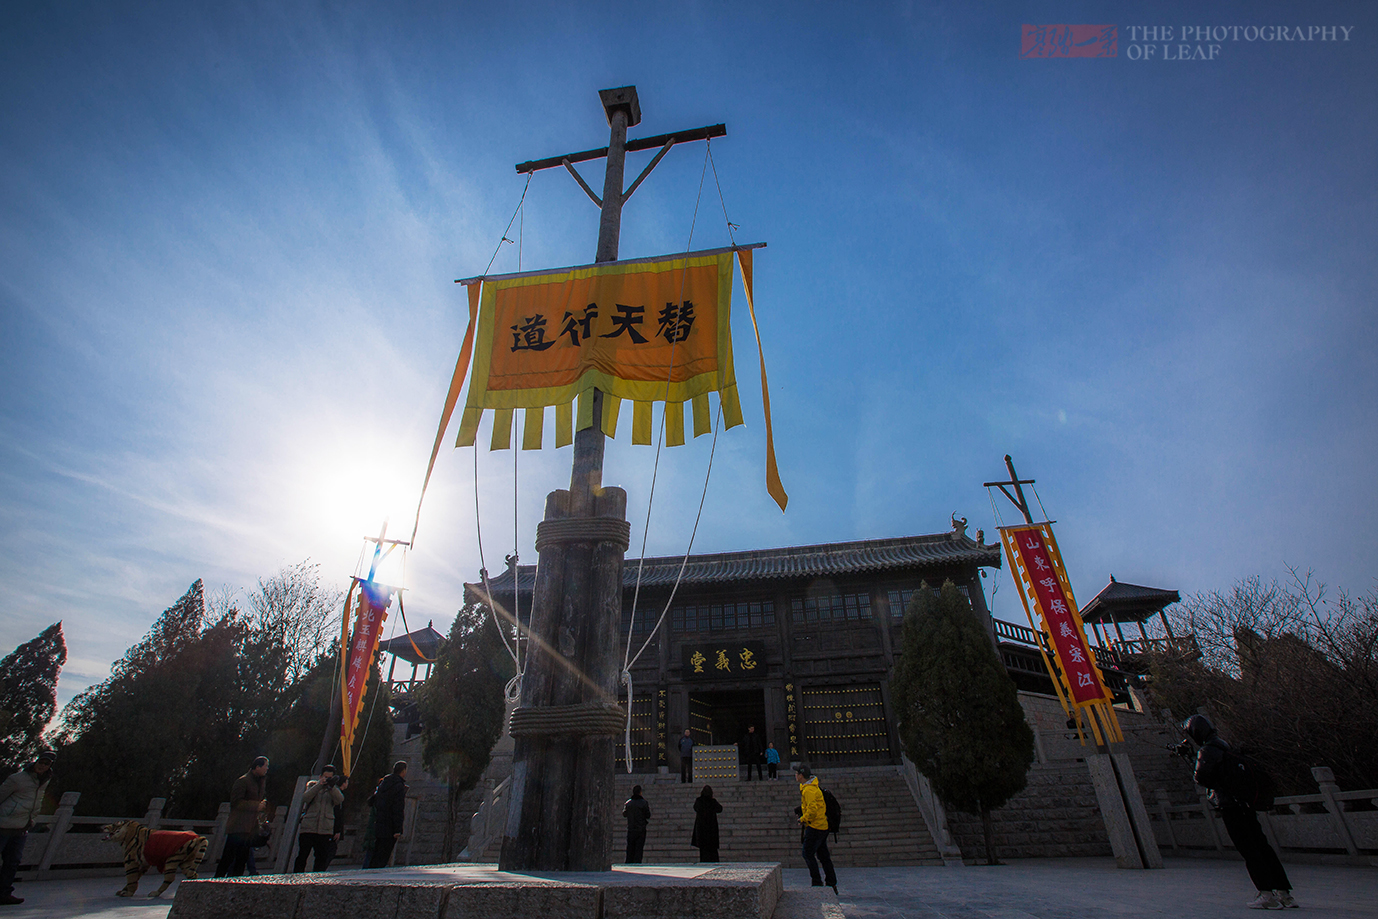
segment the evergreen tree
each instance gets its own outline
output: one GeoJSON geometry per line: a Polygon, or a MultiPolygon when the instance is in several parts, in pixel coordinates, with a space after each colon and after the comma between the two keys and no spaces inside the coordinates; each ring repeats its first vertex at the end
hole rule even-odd
{"type": "Polygon", "coordinates": [[[898,716],[901,741],[907,755],[932,784],[939,797],[957,809],[980,815],[983,823],[987,864],[997,864],[993,844],[991,814],[1025,787],[1027,771],[1034,757],[1034,739],[1017,698],[1016,688],[997,655],[985,629],[962,594],[949,580],[937,595],[926,587],[917,593],[907,609],[902,629],[901,650],[890,685],[898,716]]]}
{"type": "Polygon", "coordinates": [[[75,697],[64,710],[62,729],[55,739],[60,746],[62,767],[58,777],[63,789],[80,791],[82,812],[120,815],[142,813],[153,796],[171,797],[178,778],[185,776],[194,740],[203,735],[197,698],[203,676],[205,607],[202,582],[198,579],[181,599],[158,618],[143,639],[114,664],[110,678],[75,697]]]}
{"type": "Polygon", "coordinates": [[[470,604],[459,611],[446,642],[442,644],[432,671],[419,693],[419,708],[422,725],[423,762],[429,771],[445,776],[448,784],[448,805],[443,844],[443,861],[453,860],[459,798],[476,785],[490,762],[492,748],[501,735],[505,710],[504,688],[514,671],[502,636],[485,607],[470,604]]]}
{"type": "Polygon", "coordinates": [[[47,628],[34,639],[19,646],[0,662],[0,774],[7,775],[17,770],[32,760],[42,747],[42,734],[56,711],[56,686],[59,672],[68,657],[61,622],[47,628]]]}

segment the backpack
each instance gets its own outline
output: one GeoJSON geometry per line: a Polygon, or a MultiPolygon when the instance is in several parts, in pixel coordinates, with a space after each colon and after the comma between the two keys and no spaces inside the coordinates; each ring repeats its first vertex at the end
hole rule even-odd
{"type": "Polygon", "coordinates": [[[828,832],[831,832],[836,840],[838,835],[842,818],[842,809],[837,799],[829,789],[821,789],[825,806],[825,813],[828,825],[828,832]]]}
{"type": "Polygon", "coordinates": [[[1256,811],[1268,811],[1274,807],[1276,795],[1276,782],[1263,766],[1251,756],[1230,749],[1224,751],[1220,767],[1220,787],[1225,794],[1256,811]]]}

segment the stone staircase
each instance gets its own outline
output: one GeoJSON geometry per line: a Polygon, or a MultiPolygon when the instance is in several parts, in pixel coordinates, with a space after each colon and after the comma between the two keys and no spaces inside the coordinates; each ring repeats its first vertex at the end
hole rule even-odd
{"type": "MultiPolygon", "coordinates": [[[[829,837],[829,847],[836,865],[852,867],[944,865],[899,767],[885,766],[819,771],[820,783],[836,795],[843,810],[842,831],[837,841],[829,837]]],[[[721,861],[726,862],[780,862],[787,866],[801,867],[799,828],[794,812],[800,797],[796,780],[786,767],[777,781],[732,781],[711,783],[724,812],[719,815],[721,861]]],[[[652,813],[644,855],[645,863],[682,863],[698,861],[698,850],[689,845],[694,821],[693,801],[701,793],[702,783],[680,785],[677,775],[659,776],[618,774],[616,783],[618,815],[634,784],[641,784],[652,813]]],[[[615,836],[614,860],[620,862],[625,853],[625,829],[615,836]]]]}

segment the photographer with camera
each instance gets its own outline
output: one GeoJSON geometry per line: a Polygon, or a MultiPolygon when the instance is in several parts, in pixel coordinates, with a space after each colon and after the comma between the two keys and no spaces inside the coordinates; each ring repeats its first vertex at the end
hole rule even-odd
{"type": "Polygon", "coordinates": [[[313,871],[325,871],[333,854],[338,837],[336,833],[336,810],[343,804],[343,790],[348,784],[348,777],[337,775],[334,765],[327,765],[323,767],[320,780],[309,782],[303,795],[303,806],[298,835],[298,854],[291,872],[300,873],[305,870],[308,855],[314,852],[313,871]]]}
{"type": "MultiPolygon", "coordinates": [[[[1233,750],[1219,735],[1211,721],[1203,714],[1194,714],[1181,725],[1187,738],[1199,747],[1195,761],[1194,782],[1210,790],[1210,802],[1218,809],[1234,847],[1242,857],[1258,894],[1247,906],[1254,909],[1282,909],[1298,906],[1291,895],[1291,884],[1277,854],[1265,836],[1254,810],[1271,808],[1273,800],[1272,780],[1257,763],[1233,750]]],[[[1191,758],[1191,745],[1185,740],[1170,750],[1185,758],[1191,758]]]]}

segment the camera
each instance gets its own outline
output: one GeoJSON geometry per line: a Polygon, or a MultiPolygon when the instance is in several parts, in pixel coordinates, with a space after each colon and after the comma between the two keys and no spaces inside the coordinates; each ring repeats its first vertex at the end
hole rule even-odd
{"type": "Polygon", "coordinates": [[[339,774],[334,774],[324,780],[324,784],[328,787],[335,787],[339,786],[345,777],[339,774]]]}
{"type": "Polygon", "coordinates": [[[1176,744],[1165,746],[1168,751],[1184,759],[1191,759],[1193,756],[1192,746],[1188,740],[1184,739],[1176,744]]]}

